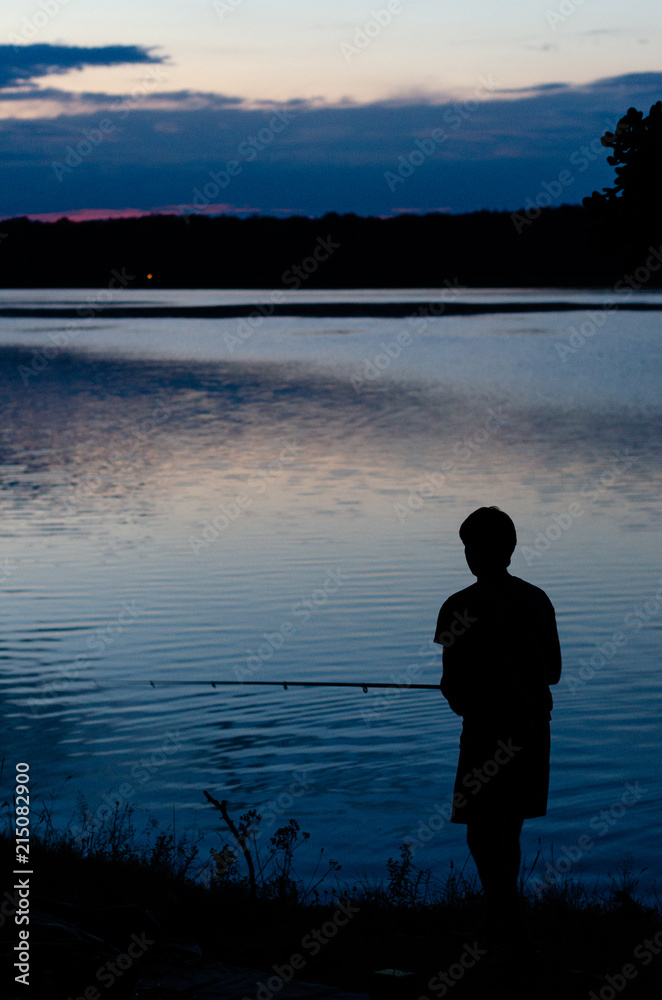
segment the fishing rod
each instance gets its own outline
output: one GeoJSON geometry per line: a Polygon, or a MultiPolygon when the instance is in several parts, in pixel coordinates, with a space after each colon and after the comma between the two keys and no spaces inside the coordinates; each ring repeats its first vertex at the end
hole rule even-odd
{"type": "Polygon", "coordinates": [[[201,685],[215,687],[220,686],[239,686],[243,685],[260,686],[276,686],[281,687],[285,690],[292,686],[311,687],[348,687],[361,688],[366,694],[369,688],[379,688],[431,690],[440,690],[439,684],[402,684],[387,682],[366,682],[310,681],[266,681],[244,680],[219,680],[215,681],[199,680],[153,680],[149,682],[152,687],[160,686],[201,685]]]}

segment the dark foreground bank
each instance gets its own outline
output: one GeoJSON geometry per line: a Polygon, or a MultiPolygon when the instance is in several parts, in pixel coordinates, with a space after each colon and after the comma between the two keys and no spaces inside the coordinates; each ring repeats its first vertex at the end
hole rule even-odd
{"type": "Polygon", "coordinates": [[[307,838],[293,820],[272,839],[266,863],[239,841],[253,819],[238,825],[240,837],[202,859],[194,842],[161,833],[139,847],[128,817],[117,814],[106,831],[75,842],[51,830],[31,844],[30,875],[13,875],[15,843],[7,833],[0,840],[0,868],[4,885],[0,921],[0,956],[4,998],[27,997],[31,1000],[112,1000],[131,997],[137,1000],[219,1000],[353,997],[360,994],[388,998],[527,998],[611,1000],[622,992],[630,1000],[659,998],[662,981],[662,912],[636,899],[636,880],[626,873],[602,894],[573,881],[548,886],[537,897],[528,891],[523,873],[524,905],[529,938],[490,950],[472,933],[481,921],[481,896],[474,879],[452,867],[441,880],[415,867],[406,848],[387,862],[381,884],[343,884],[340,866],[325,859],[309,882],[296,878],[292,857],[307,838]],[[16,885],[29,880],[29,920],[17,925],[14,914],[26,912],[16,885]],[[17,957],[29,965],[29,989],[15,982],[17,957]]]}

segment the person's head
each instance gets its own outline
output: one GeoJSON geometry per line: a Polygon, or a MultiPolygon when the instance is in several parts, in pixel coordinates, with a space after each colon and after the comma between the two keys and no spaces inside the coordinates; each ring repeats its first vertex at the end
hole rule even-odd
{"type": "Polygon", "coordinates": [[[510,564],[512,554],[517,543],[517,538],[514,523],[508,515],[497,507],[480,507],[467,517],[459,529],[460,537],[465,547],[465,554],[470,571],[477,576],[504,572],[510,564]]]}

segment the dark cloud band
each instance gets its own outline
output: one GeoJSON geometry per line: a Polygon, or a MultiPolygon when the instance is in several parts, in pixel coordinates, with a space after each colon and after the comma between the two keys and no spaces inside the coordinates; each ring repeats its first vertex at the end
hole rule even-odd
{"type": "Polygon", "coordinates": [[[144,70],[156,78],[131,95],[82,94],[67,102],[61,92],[23,89],[15,92],[62,102],[61,114],[25,119],[7,114],[0,131],[0,157],[3,163],[0,216],[90,209],[161,208],[209,214],[239,210],[318,215],[333,211],[375,215],[436,210],[439,205],[455,213],[480,209],[528,210],[532,217],[548,204],[575,203],[614,180],[600,137],[633,105],[646,112],[662,91],[662,73],[639,73],[576,84],[535,85],[523,93],[505,93],[490,85],[489,92],[462,102],[393,100],[334,106],[294,100],[278,107],[245,103],[241,98],[187,91],[161,92],[156,67],[144,70]]]}
{"type": "Polygon", "coordinates": [[[87,66],[109,66],[123,64],[160,63],[164,61],[163,57],[153,55],[148,49],[140,46],[127,46],[121,45],[94,47],[88,47],[53,45],[44,43],[24,46],[0,45],[0,87],[24,86],[36,78],[54,74],[63,74],[75,69],[81,69],[87,66]]]}

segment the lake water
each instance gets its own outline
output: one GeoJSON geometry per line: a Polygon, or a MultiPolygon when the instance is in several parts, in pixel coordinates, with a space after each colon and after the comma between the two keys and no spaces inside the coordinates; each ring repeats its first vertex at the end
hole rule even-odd
{"type": "MultiPolygon", "coordinates": [[[[529,863],[540,845],[548,861],[592,881],[631,862],[644,887],[660,877],[662,763],[660,641],[662,618],[662,399],[662,314],[610,308],[607,293],[542,290],[300,292],[288,299],[331,301],[443,301],[576,301],[578,310],[390,320],[257,317],[252,325],[240,320],[4,318],[0,335],[0,546],[3,798],[17,759],[30,763],[34,794],[52,804],[56,824],[72,822],[81,795],[93,815],[116,801],[136,806],[139,827],[154,815],[162,826],[197,827],[216,846],[220,818],[204,800],[203,789],[227,801],[234,817],[251,807],[263,812],[263,842],[293,816],[312,837],[299,855],[301,871],[311,871],[320,848],[343,865],[343,876],[380,876],[405,839],[414,842],[416,863],[440,875],[467,858],[463,829],[446,821],[456,763],[460,722],[437,691],[368,692],[349,689],[218,688],[167,681],[299,679],[438,683],[442,657],[431,641],[439,606],[449,594],[472,582],[456,530],[475,507],[496,503],[514,517],[520,540],[510,571],[544,588],[556,607],[565,671],[554,693],[551,791],[547,817],[526,821],[522,845],[529,863]]],[[[269,301],[269,292],[151,291],[115,293],[113,303],[198,304],[269,301]]],[[[95,290],[1,291],[4,305],[102,303],[95,290]]]]}

